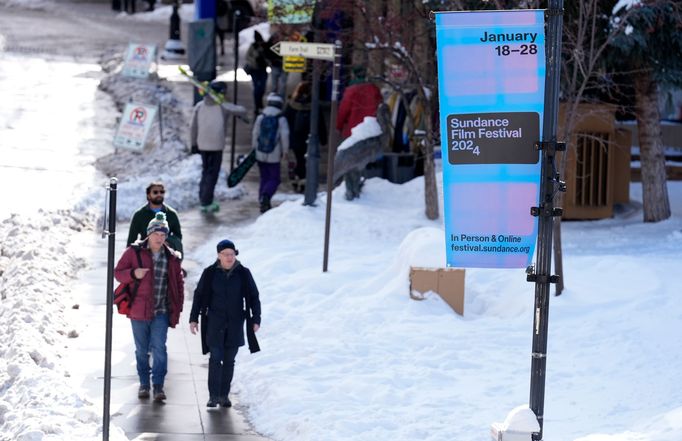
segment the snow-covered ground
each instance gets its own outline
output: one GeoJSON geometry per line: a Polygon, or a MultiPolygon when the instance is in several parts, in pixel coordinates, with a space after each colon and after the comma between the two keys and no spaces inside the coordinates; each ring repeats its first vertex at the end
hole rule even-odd
{"type": "MultiPolygon", "coordinates": [[[[215,243],[226,236],[236,242],[242,262],[252,270],[261,291],[263,322],[259,337],[263,352],[253,355],[242,349],[238,357],[234,389],[256,429],[276,440],[488,440],[489,425],[528,400],[533,291],[522,270],[467,269],[465,315],[459,317],[435,294],[420,302],[409,298],[409,266],[443,266],[445,245],[441,223],[424,219],[422,178],[398,186],[375,178],[367,182],[359,201],[345,202],[342,187],[334,191],[329,272],[322,273],[325,197],[322,193],[315,208],[301,206],[300,198],[283,203],[245,228],[223,227],[204,247],[189,251],[191,258],[208,266],[215,258],[215,243]]],[[[108,77],[101,84],[115,98],[111,102],[96,90],[101,75],[94,66],[0,54],[0,82],[4,105],[0,107],[1,180],[13,172],[14,179],[3,183],[0,223],[0,440],[99,440],[101,410],[70,386],[78,382],[65,367],[68,339],[78,337],[66,318],[73,278],[87,263],[65,245],[79,230],[95,228],[102,209],[104,176],[93,171],[94,159],[120,173],[119,212],[124,219],[140,202],[140,189],[152,178],[162,177],[169,187],[168,202],[184,209],[191,206],[199,173],[196,159],[183,155],[181,138],[171,136],[184,129],[183,109],[169,119],[165,156],[150,151],[126,162],[109,155],[114,121],[89,125],[101,114],[104,122],[116,115],[112,104],[128,93],[177,105],[167,91],[155,84],[108,77]],[[64,91],[69,92],[68,108],[55,107],[48,118],[38,110],[56,105],[48,101],[64,91]],[[47,82],[30,95],[7,84],[36,81],[47,82]],[[28,151],[32,168],[44,161],[48,179],[24,163],[28,151]],[[84,161],[67,160],[60,175],[58,150],[84,161]]],[[[674,217],[658,224],[642,224],[640,184],[631,184],[631,201],[611,220],[563,223],[565,294],[551,299],[545,419],[545,439],[585,441],[679,441],[682,427],[682,396],[677,375],[682,369],[678,338],[682,324],[679,282],[674,277],[682,262],[682,182],[668,183],[674,217]]],[[[125,439],[115,427],[111,439],[125,439]]]]}
{"type": "MultiPolygon", "coordinates": [[[[465,316],[457,316],[436,294],[421,302],[409,299],[409,266],[443,266],[444,238],[440,223],[424,220],[421,178],[399,186],[375,178],[367,182],[360,201],[345,202],[342,187],[334,192],[329,273],[321,272],[324,223],[324,196],[318,208],[301,207],[301,201],[286,202],[241,230],[226,229],[192,257],[207,264],[214,259],[214,243],[227,236],[240,248],[240,260],[252,270],[259,285],[263,306],[263,322],[260,334],[262,352],[253,356],[242,350],[237,361],[236,390],[241,401],[249,405],[248,415],[258,430],[278,440],[330,439],[337,440],[487,440],[490,422],[501,421],[513,407],[528,401],[533,291],[522,270],[467,269],[465,316]]],[[[669,185],[674,213],[673,219],[655,224],[641,223],[641,186],[632,184],[633,202],[614,220],[564,223],[565,294],[551,300],[545,427],[546,440],[678,440],[682,421],[682,402],[676,373],[682,368],[678,339],[682,323],[679,284],[674,275],[682,262],[682,183],[672,181],[669,185]]]]}

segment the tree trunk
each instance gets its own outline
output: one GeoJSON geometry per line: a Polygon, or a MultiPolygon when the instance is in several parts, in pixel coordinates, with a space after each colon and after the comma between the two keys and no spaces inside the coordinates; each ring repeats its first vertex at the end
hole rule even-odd
{"type": "Polygon", "coordinates": [[[669,218],[671,213],[666,181],[665,157],[663,148],[658,107],[658,92],[657,85],[649,73],[645,72],[635,75],[635,84],[636,112],[638,125],[642,181],[644,222],[657,222],[669,218]]]}
{"type": "MultiPolygon", "coordinates": [[[[439,218],[438,195],[435,174],[435,167],[433,155],[433,142],[434,122],[432,116],[436,93],[431,90],[431,96],[427,98],[423,90],[418,92],[424,97],[425,125],[427,133],[425,140],[421,147],[424,158],[425,214],[428,219],[433,220],[439,218]]],[[[419,18],[414,22],[415,36],[413,51],[416,66],[423,78],[435,78],[435,68],[433,58],[429,54],[436,52],[431,43],[427,20],[419,18]]],[[[423,7],[421,0],[415,0],[416,11],[419,11],[419,7],[423,7]]]]}
{"type": "MultiPolygon", "coordinates": [[[[424,161],[425,211],[426,217],[431,220],[435,220],[439,217],[437,185],[435,175],[435,168],[433,154],[433,147],[432,136],[428,135],[426,138],[422,146],[422,151],[424,155],[424,161]]],[[[431,119],[430,116],[427,120],[427,127],[431,127],[431,119]]]]}

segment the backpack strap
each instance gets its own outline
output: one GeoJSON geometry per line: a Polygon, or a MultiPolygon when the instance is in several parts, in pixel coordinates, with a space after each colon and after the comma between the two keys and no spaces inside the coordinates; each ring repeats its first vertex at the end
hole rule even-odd
{"type": "MultiPolygon", "coordinates": [[[[129,300],[129,307],[131,307],[136,297],[140,282],[137,278],[136,278],[132,288],[130,291],[129,300]]],[[[142,268],[143,266],[140,253],[140,246],[131,246],[134,250],[136,255],[138,264],[138,268],[142,268]]]]}

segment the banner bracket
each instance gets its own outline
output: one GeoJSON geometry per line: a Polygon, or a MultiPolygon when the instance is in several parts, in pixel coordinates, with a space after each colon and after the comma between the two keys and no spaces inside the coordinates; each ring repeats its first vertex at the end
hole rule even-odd
{"type": "Polygon", "coordinates": [[[531,282],[545,284],[557,284],[560,280],[560,275],[549,275],[551,276],[544,275],[532,274],[528,274],[526,278],[527,282],[531,282]]]}
{"type": "Polygon", "coordinates": [[[566,142],[548,141],[536,141],[534,145],[536,150],[547,150],[552,154],[558,151],[566,151],[566,142]]]}
{"type": "Polygon", "coordinates": [[[563,18],[564,13],[564,9],[562,8],[549,8],[545,10],[545,17],[551,17],[562,16],[563,18]]]}
{"type": "Polygon", "coordinates": [[[563,213],[563,208],[558,207],[549,208],[542,205],[538,207],[531,207],[530,214],[535,217],[560,217],[563,213]]]}

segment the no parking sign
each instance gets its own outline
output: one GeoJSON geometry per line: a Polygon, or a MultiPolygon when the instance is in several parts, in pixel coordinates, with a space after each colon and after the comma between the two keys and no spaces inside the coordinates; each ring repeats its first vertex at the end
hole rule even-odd
{"type": "Polygon", "coordinates": [[[134,103],[128,103],[125,108],[113,141],[113,146],[138,151],[143,150],[150,129],[157,111],[157,107],[134,103]]]}
{"type": "Polygon", "coordinates": [[[148,45],[131,43],[128,48],[122,70],[122,75],[139,78],[148,78],[150,70],[155,62],[156,63],[156,45],[148,45]]]}

